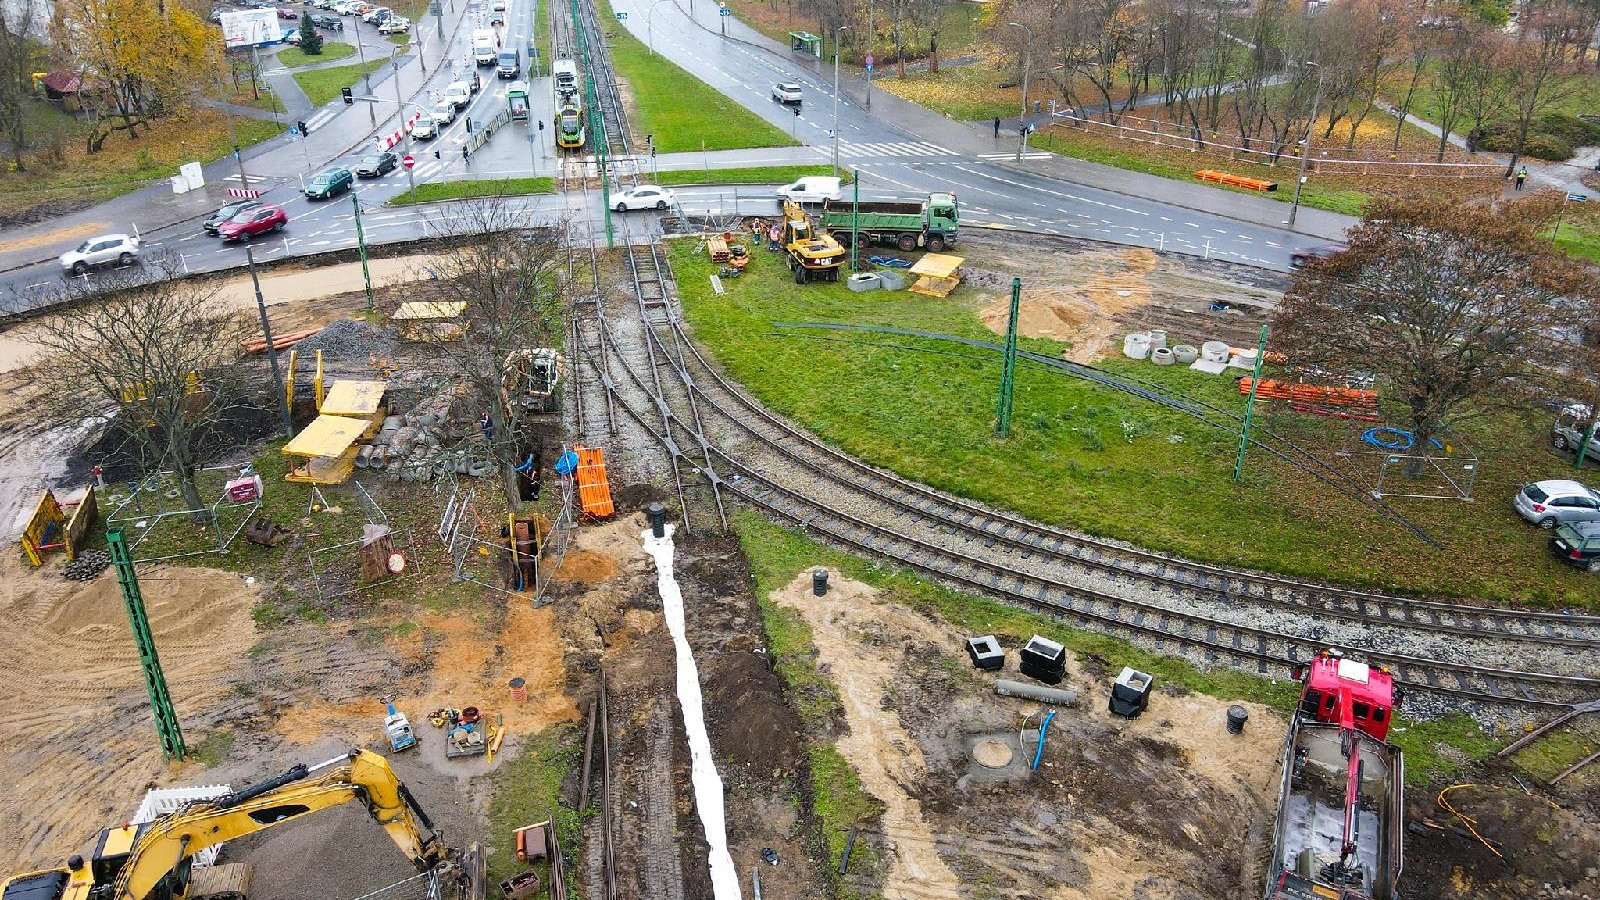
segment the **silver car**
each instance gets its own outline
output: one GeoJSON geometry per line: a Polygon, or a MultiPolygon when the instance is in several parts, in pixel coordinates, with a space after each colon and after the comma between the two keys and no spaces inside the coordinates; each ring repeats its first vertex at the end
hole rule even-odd
{"type": "Polygon", "coordinates": [[[1547,480],[1524,486],[1515,496],[1514,506],[1522,517],[1544,529],[1551,529],[1562,523],[1600,521],[1600,492],[1573,480],[1547,480]]]}
{"type": "Polygon", "coordinates": [[[132,265],[138,261],[140,246],[139,238],[125,234],[108,234],[86,240],[75,249],[62,254],[59,258],[62,270],[74,275],[81,275],[92,267],[113,264],[120,266],[132,265]]]}

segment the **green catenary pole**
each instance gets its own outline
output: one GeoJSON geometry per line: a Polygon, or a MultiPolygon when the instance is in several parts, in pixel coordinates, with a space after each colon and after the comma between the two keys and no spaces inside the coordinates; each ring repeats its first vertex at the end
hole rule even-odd
{"type": "Polygon", "coordinates": [[[1577,451],[1574,468],[1581,469],[1587,454],[1588,446],[1594,441],[1597,430],[1600,426],[1600,410],[1596,410],[1589,427],[1577,451]]]}
{"type": "Polygon", "coordinates": [[[1260,334],[1257,356],[1254,365],[1251,389],[1248,397],[1245,415],[1242,427],[1239,448],[1233,480],[1236,484],[1241,480],[1256,396],[1261,376],[1269,330],[1268,325],[1263,325],[1260,334]]]}
{"type": "Polygon", "coordinates": [[[354,209],[354,219],[358,242],[358,248],[364,277],[367,311],[374,310],[374,300],[368,262],[367,251],[361,219],[361,213],[358,196],[355,191],[351,191],[351,197],[354,209]]]}
{"type": "Polygon", "coordinates": [[[150,629],[146,610],[132,560],[127,547],[122,529],[118,527],[108,530],[107,542],[118,582],[123,596],[145,679],[156,727],[163,752],[169,760],[183,760],[186,751],[181,731],[150,629]]]}
{"type": "Polygon", "coordinates": [[[855,168],[852,172],[853,185],[854,187],[852,207],[851,268],[852,273],[858,271],[859,220],[859,191],[860,181],[859,170],[855,168]]]}
{"type": "Polygon", "coordinates": [[[998,402],[996,431],[1002,437],[1009,437],[1013,404],[1014,376],[1017,351],[1017,329],[1019,314],[1021,277],[1014,277],[1013,281],[1001,383],[998,402]]]}

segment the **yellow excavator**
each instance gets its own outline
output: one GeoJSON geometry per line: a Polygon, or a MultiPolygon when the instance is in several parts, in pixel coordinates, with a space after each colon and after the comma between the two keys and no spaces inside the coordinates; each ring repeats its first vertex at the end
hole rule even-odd
{"type": "Polygon", "coordinates": [[[796,284],[803,284],[813,280],[837,281],[847,255],[845,248],[827,231],[819,231],[811,219],[795,201],[785,201],[782,244],[796,284]]]}
{"type": "Polygon", "coordinates": [[[421,807],[381,754],[359,749],[315,766],[297,765],[281,775],[212,800],[195,802],[151,822],[102,830],[90,861],[74,854],[65,867],[16,875],[0,883],[0,900],[185,900],[191,896],[193,856],[204,849],[352,801],[360,803],[420,871],[431,875],[441,900],[483,900],[485,893],[484,855],[476,844],[462,850],[448,848],[421,807]]]}

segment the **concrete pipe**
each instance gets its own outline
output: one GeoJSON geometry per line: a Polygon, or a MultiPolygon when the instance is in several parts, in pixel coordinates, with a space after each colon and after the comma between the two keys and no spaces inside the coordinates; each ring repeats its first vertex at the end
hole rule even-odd
{"type": "Polygon", "coordinates": [[[1167,347],[1167,335],[1165,331],[1161,329],[1153,329],[1148,332],[1150,344],[1151,348],[1163,348],[1167,347]]]}
{"type": "Polygon", "coordinates": [[[995,684],[995,693],[1001,696],[1016,697],[1065,706],[1076,706],[1078,701],[1077,691],[1044,687],[1006,679],[998,679],[995,684]]]}
{"type": "Polygon", "coordinates": [[[373,448],[370,444],[361,447],[356,456],[353,464],[360,469],[368,469],[373,452],[373,448]]]}
{"type": "Polygon", "coordinates": [[[1142,332],[1136,332],[1125,335],[1123,353],[1128,357],[1134,359],[1144,359],[1149,356],[1150,348],[1149,334],[1142,332]]]}
{"type": "Polygon", "coordinates": [[[1200,349],[1201,358],[1211,362],[1227,362],[1230,352],[1230,346],[1227,342],[1213,340],[1204,342],[1200,349]]]}
{"type": "Polygon", "coordinates": [[[1193,363],[1198,358],[1199,352],[1193,345],[1181,344],[1172,348],[1173,357],[1176,363],[1186,365],[1193,363]]]}
{"type": "Polygon", "coordinates": [[[1150,357],[1152,362],[1157,365],[1172,365],[1174,361],[1174,352],[1170,349],[1166,347],[1156,347],[1151,350],[1150,357]]]}

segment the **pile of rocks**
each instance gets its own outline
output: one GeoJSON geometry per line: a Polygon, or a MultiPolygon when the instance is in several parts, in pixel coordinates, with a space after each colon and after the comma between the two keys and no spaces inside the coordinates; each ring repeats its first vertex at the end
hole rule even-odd
{"type": "Polygon", "coordinates": [[[385,357],[393,353],[394,347],[393,339],[387,330],[368,323],[350,319],[340,319],[331,323],[315,334],[296,344],[302,359],[318,350],[323,351],[325,357],[340,360],[363,359],[374,356],[385,357]]]}
{"type": "Polygon", "coordinates": [[[455,436],[450,421],[451,393],[446,393],[424,399],[411,412],[386,418],[378,435],[358,453],[355,463],[358,468],[386,471],[390,480],[423,481],[452,474],[460,474],[481,477],[493,474],[495,467],[482,453],[476,454],[460,449],[444,449],[443,445],[452,443],[455,436]]]}
{"type": "Polygon", "coordinates": [[[111,554],[105,550],[89,550],[78,554],[75,559],[63,568],[63,576],[69,580],[82,581],[91,581],[112,564],[111,554]]]}

